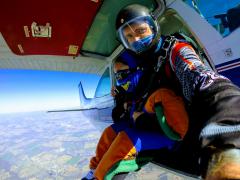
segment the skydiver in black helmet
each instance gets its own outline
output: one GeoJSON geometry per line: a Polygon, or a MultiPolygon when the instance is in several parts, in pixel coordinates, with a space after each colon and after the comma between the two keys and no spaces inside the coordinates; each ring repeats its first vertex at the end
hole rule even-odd
{"type": "Polygon", "coordinates": [[[188,133],[185,140],[189,144],[194,145],[193,150],[199,151],[199,165],[204,167],[201,175],[206,179],[240,179],[240,90],[227,78],[215,72],[204,64],[201,58],[196,52],[191,44],[173,36],[165,36],[161,35],[160,26],[149,10],[144,6],[136,4],[132,4],[127,6],[120,11],[117,17],[116,24],[116,28],[119,39],[125,48],[135,53],[144,59],[141,64],[148,68],[163,80],[167,84],[181,94],[185,100],[186,104],[189,108],[190,120],[190,125],[188,133]]]}

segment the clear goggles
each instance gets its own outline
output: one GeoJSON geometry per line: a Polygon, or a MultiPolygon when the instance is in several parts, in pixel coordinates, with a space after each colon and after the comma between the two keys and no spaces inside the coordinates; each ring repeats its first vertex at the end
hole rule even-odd
{"type": "Polygon", "coordinates": [[[131,72],[129,69],[125,69],[127,70],[120,70],[115,73],[115,76],[116,80],[122,80],[128,77],[131,72]]]}
{"type": "Polygon", "coordinates": [[[132,44],[135,38],[136,37],[143,38],[145,37],[143,37],[146,32],[150,30],[153,35],[154,33],[154,37],[156,36],[158,29],[158,25],[157,27],[156,23],[151,16],[141,16],[143,17],[138,17],[131,20],[127,22],[120,27],[117,32],[118,33],[118,37],[123,44],[125,48],[129,49],[133,49],[132,44]]]}

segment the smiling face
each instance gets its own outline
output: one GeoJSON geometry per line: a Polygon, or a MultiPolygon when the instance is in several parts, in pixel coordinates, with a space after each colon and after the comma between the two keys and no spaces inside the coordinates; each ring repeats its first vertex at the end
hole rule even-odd
{"type": "Polygon", "coordinates": [[[148,16],[144,16],[142,17],[138,17],[129,21],[130,22],[126,22],[117,30],[118,36],[123,45],[126,49],[129,49],[138,54],[139,54],[149,49],[156,41],[158,33],[158,26],[156,22],[152,19],[153,18],[148,16]]]}
{"type": "Polygon", "coordinates": [[[123,30],[123,34],[125,38],[128,42],[130,44],[134,42],[144,38],[148,36],[153,34],[151,29],[147,23],[143,22],[141,23],[134,23],[130,25],[127,25],[123,30]]]}

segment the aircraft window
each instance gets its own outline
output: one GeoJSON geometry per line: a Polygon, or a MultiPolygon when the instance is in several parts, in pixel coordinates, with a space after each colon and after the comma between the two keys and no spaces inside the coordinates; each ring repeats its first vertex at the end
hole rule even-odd
{"type": "Polygon", "coordinates": [[[96,89],[95,96],[96,97],[101,97],[109,94],[110,92],[111,85],[110,82],[110,72],[109,68],[107,68],[101,77],[98,83],[98,85],[96,89]]]}
{"type": "Polygon", "coordinates": [[[200,44],[193,35],[184,21],[178,14],[175,10],[171,9],[169,9],[164,12],[164,13],[158,20],[160,24],[161,28],[161,32],[163,35],[167,35],[177,33],[181,33],[187,36],[193,41],[195,45],[198,50],[199,55],[200,55],[204,62],[204,64],[215,70],[215,68],[213,64],[209,59],[205,53],[204,49],[202,48],[200,44]]]}
{"type": "Polygon", "coordinates": [[[197,11],[203,17],[216,29],[224,36],[227,36],[237,28],[240,27],[240,17],[239,19],[240,13],[240,0],[210,0],[212,1],[206,0],[184,0],[184,1],[197,11]]]}

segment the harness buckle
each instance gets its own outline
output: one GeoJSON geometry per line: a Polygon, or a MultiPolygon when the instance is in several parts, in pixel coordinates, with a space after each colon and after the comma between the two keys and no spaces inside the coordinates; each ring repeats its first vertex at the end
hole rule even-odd
{"type": "Polygon", "coordinates": [[[169,51],[169,50],[176,41],[176,38],[173,36],[168,36],[164,41],[163,45],[162,46],[160,56],[158,58],[157,66],[154,67],[155,72],[158,72],[164,61],[164,59],[166,59],[168,55],[169,51]]]}

